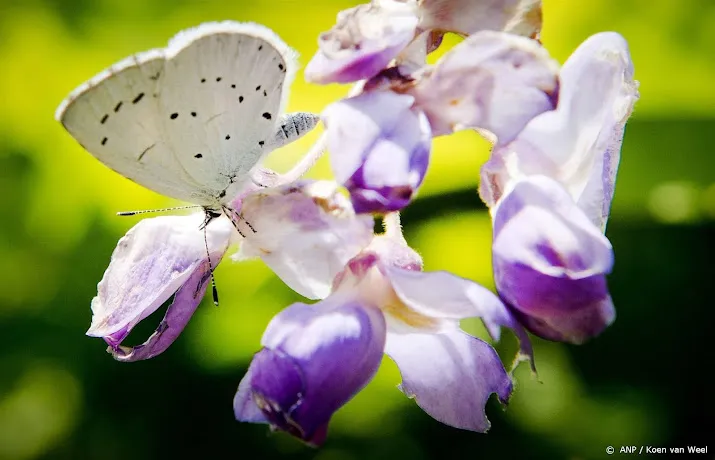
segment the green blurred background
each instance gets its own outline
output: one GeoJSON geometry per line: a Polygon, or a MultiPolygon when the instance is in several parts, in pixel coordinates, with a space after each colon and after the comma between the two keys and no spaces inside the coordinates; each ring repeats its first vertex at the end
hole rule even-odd
{"type": "MultiPolygon", "coordinates": [[[[609,283],[619,316],[600,338],[580,347],[535,341],[539,381],[522,366],[517,372],[519,383],[508,410],[491,400],[487,408],[493,427],[487,436],[448,428],[431,419],[395,388],[400,379],[396,367],[386,359],[376,379],[361,394],[334,416],[327,445],[317,451],[261,426],[234,422],[231,399],[270,317],[298,298],[259,261],[221,264],[216,274],[223,304],[217,309],[206,298],[184,333],[167,352],[147,362],[128,364],[112,361],[101,340],[84,336],[90,321],[89,304],[117,241],[139,218],[114,216],[118,210],[149,209],[175,204],[111,172],[81,149],[53,118],[54,109],[70,90],[119,59],[137,51],[163,46],[176,31],[209,20],[230,19],[265,23],[300,52],[303,67],[315,50],[317,34],[333,25],[336,12],[357,3],[345,1],[278,1],[2,0],[0,7],[0,423],[0,459],[45,459],[270,458],[286,456],[321,459],[404,458],[522,458],[577,459],[605,458],[607,445],[681,446],[710,443],[708,458],[715,458],[713,393],[708,371],[715,310],[706,289],[712,281],[715,232],[715,157],[711,148],[715,127],[715,2],[707,0],[605,0],[586,2],[544,0],[544,44],[561,63],[590,34],[608,29],[622,33],[630,43],[642,97],[627,128],[613,211],[608,230],[617,258],[609,283]]],[[[427,269],[447,269],[492,287],[489,218],[475,191],[478,167],[488,155],[488,145],[473,132],[437,139],[432,165],[420,197],[403,215],[408,240],[424,256],[427,269]]],[[[300,72],[291,93],[290,110],[319,110],[346,92],[346,87],[306,85],[300,72]]],[[[317,132],[271,157],[271,165],[283,171],[318,137],[317,132]]],[[[154,314],[129,339],[142,342],[160,319],[154,314]]],[[[497,348],[508,360],[516,345],[508,333],[497,348]]],[[[310,176],[330,177],[325,158],[310,176]]],[[[470,331],[481,332],[476,324],[465,324],[470,331]]]]}

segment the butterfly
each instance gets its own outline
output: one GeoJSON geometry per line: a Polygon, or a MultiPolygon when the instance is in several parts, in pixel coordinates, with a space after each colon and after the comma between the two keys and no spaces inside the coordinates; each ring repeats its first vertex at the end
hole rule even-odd
{"type": "Polygon", "coordinates": [[[57,109],[55,117],[80,144],[103,164],[138,184],[166,196],[202,206],[207,214],[205,224],[222,214],[233,215],[230,203],[251,181],[261,159],[273,150],[297,139],[315,127],[319,119],[317,115],[304,112],[282,115],[297,65],[297,55],[271,30],[259,24],[224,21],[203,24],[177,33],[164,49],[155,49],[133,55],[115,64],[72,91],[57,109]]]}

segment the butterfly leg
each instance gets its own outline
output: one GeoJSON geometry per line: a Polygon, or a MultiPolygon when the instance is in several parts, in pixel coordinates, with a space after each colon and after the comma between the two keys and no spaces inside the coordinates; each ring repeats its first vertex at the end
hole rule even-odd
{"type": "Polygon", "coordinates": [[[223,206],[224,213],[227,215],[240,235],[245,238],[245,236],[238,226],[236,219],[243,221],[249,228],[253,233],[257,233],[255,229],[242,215],[232,208],[228,206],[223,206]]]}

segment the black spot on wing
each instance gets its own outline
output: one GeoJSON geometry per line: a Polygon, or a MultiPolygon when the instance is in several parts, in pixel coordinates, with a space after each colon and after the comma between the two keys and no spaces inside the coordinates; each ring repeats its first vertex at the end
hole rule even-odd
{"type": "Polygon", "coordinates": [[[265,89],[263,92],[264,97],[267,96],[267,93],[265,89]]]}
{"type": "Polygon", "coordinates": [[[285,68],[283,64],[281,63],[280,62],[278,66],[280,70],[285,70],[285,68]]]}
{"type": "Polygon", "coordinates": [[[203,77],[200,81],[201,83],[205,83],[206,81],[205,77],[204,79],[203,77]]]}
{"type": "Polygon", "coordinates": [[[170,119],[172,119],[172,120],[177,118],[178,117],[178,113],[173,113],[170,115],[170,119]]]}
{"type": "Polygon", "coordinates": [[[242,103],[244,99],[244,97],[243,96],[239,96],[238,100],[240,104],[241,103],[242,103]]]}
{"type": "Polygon", "coordinates": [[[259,146],[263,147],[261,146],[263,146],[265,142],[264,141],[260,141],[258,142],[259,146]]]}
{"type": "Polygon", "coordinates": [[[235,90],[236,86],[235,84],[231,84],[231,88],[234,88],[235,90]]]}
{"type": "Polygon", "coordinates": [[[226,140],[230,140],[230,135],[226,135],[225,138],[226,140]]]}
{"type": "Polygon", "coordinates": [[[220,82],[222,79],[222,77],[217,77],[216,80],[216,82],[220,82]]]}
{"type": "Polygon", "coordinates": [[[200,153],[198,153],[194,155],[194,159],[195,158],[199,159],[203,157],[204,156],[200,153]]]}
{"type": "Polygon", "coordinates": [[[261,51],[263,47],[263,45],[259,45],[258,50],[261,51]]]}
{"type": "Polygon", "coordinates": [[[257,91],[259,91],[261,89],[261,85],[259,85],[254,89],[257,91]]]}
{"type": "Polygon", "coordinates": [[[143,98],[145,94],[142,92],[143,93],[139,93],[132,101],[133,104],[137,104],[143,98]]]}
{"type": "Polygon", "coordinates": [[[194,111],[192,111],[191,114],[192,117],[196,117],[197,115],[198,114],[194,111]]]}
{"type": "Polygon", "coordinates": [[[104,124],[107,120],[109,115],[107,114],[105,114],[100,121],[101,124],[104,124]]]}
{"type": "Polygon", "coordinates": [[[262,115],[262,117],[268,120],[270,120],[272,118],[270,113],[266,112],[265,111],[262,115]]]}
{"type": "Polygon", "coordinates": [[[114,110],[115,113],[119,111],[123,103],[121,100],[115,107],[114,110]]]}
{"type": "Polygon", "coordinates": [[[104,137],[101,142],[101,145],[105,145],[107,143],[108,139],[107,137],[104,137]]]}

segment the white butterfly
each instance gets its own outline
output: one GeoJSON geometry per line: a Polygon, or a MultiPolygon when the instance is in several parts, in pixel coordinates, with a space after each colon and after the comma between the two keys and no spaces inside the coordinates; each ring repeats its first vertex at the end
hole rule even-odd
{"type": "Polygon", "coordinates": [[[150,50],[126,58],[75,89],[59,106],[55,116],[81,145],[100,161],[122,175],[158,193],[205,207],[208,220],[230,210],[230,201],[249,184],[259,162],[267,153],[302,136],[317,124],[318,116],[308,113],[298,113],[281,116],[287,99],[287,91],[296,70],[296,53],[268,28],[258,24],[229,22],[206,23],[181,32],[170,40],[167,48],[150,50]]]}

